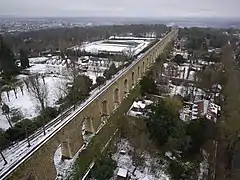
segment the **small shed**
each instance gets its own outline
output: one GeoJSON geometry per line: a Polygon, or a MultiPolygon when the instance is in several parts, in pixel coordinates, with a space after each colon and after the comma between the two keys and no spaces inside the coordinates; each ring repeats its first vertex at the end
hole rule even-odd
{"type": "Polygon", "coordinates": [[[128,176],[128,171],[126,169],[120,168],[119,169],[117,175],[117,180],[127,180],[128,176]]]}

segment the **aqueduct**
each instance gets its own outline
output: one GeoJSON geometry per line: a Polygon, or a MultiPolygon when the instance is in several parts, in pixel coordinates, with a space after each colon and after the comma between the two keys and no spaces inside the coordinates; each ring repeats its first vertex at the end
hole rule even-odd
{"type": "Polygon", "coordinates": [[[177,37],[178,29],[174,28],[163,39],[158,42],[151,48],[140,58],[132,62],[131,65],[117,74],[113,79],[110,84],[106,84],[102,91],[89,101],[86,104],[83,109],[78,109],[71,117],[60,124],[56,131],[50,134],[48,138],[42,143],[39,146],[30,157],[25,160],[13,171],[8,175],[8,179],[24,180],[31,175],[36,180],[51,180],[56,178],[57,174],[53,161],[53,157],[57,148],[61,143],[62,155],[63,158],[72,158],[81,148],[84,143],[83,133],[82,132],[94,134],[99,127],[103,120],[110,116],[113,111],[118,107],[129,92],[131,88],[136,85],[147,70],[152,66],[156,59],[163,51],[166,46],[177,37]]]}

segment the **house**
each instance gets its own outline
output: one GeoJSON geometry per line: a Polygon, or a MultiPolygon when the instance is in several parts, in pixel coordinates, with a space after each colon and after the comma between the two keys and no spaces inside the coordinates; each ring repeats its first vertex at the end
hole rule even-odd
{"type": "Polygon", "coordinates": [[[216,123],[217,119],[219,116],[219,112],[221,111],[221,107],[218,105],[212,102],[210,102],[208,108],[206,116],[207,119],[211,120],[216,123]]]}
{"type": "Polygon", "coordinates": [[[192,103],[190,102],[185,102],[184,108],[181,109],[180,114],[180,119],[184,121],[194,120],[203,117],[205,117],[210,120],[216,123],[217,119],[219,116],[219,112],[221,111],[221,107],[218,105],[208,100],[202,99],[204,100],[199,100],[192,103]]]}
{"type": "Polygon", "coordinates": [[[199,101],[195,101],[192,107],[192,119],[197,119],[197,118],[205,116],[207,119],[211,120],[216,123],[217,119],[219,116],[219,112],[221,111],[221,107],[218,105],[214,103],[209,101],[210,100],[201,100],[199,101]]]}
{"type": "Polygon", "coordinates": [[[134,101],[127,114],[131,116],[133,116],[137,117],[146,115],[146,111],[147,113],[149,109],[147,108],[154,102],[150,100],[143,100],[141,101],[134,101]]]}
{"type": "Polygon", "coordinates": [[[199,116],[203,116],[206,115],[209,103],[209,101],[204,99],[204,100],[195,101],[193,106],[192,111],[194,112],[193,114],[199,117],[199,116]]]}

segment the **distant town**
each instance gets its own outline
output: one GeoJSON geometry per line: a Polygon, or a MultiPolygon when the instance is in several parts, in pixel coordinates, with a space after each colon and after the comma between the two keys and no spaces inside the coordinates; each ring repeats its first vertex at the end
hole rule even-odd
{"type": "Polygon", "coordinates": [[[61,28],[65,27],[69,28],[74,27],[90,26],[103,25],[111,25],[115,24],[119,25],[128,24],[146,24],[150,23],[155,24],[159,23],[166,24],[171,26],[173,25],[177,25],[181,27],[195,27],[193,26],[201,27],[205,27],[228,28],[236,28],[240,27],[240,22],[235,19],[221,19],[207,18],[203,19],[199,18],[171,18],[167,19],[147,18],[120,18],[116,17],[111,18],[107,17],[90,17],[68,18],[27,18],[6,18],[0,17],[0,33],[10,33],[30,31],[35,30],[55,28],[61,28]]]}

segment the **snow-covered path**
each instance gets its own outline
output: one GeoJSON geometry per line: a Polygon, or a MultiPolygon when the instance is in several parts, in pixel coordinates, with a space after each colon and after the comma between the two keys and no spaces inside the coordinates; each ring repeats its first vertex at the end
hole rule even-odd
{"type": "Polygon", "coordinates": [[[112,79],[107,81],[105,85],[100,88],[97,88],[91,92],[90,96],[86,101],[82,103],[77,107],[75,111],[71,108],[64,113],[63,112],[63,116],[59,116],[52,121],[46,125],[46,134],[44,137],[42,129],[40,129],[35,133],[31,136],[31,146],[27,148],[27,143],[26,141],[22,141],[16,144],[5,151],[3,153],[6,158],[8,162],[8,164],[4,166],[4,163],[2,159],[0,161],[0,179],[4,179],[5,178],[11,173],[23,162],[42,146],[50,139],[67,124],[90,104],[102,94],[111,86],[137,64],[142,58],[144,56],[149,52],[147,51],[140,57],[132,62],[132,64],[125,68],[121,70],[115,75],[114,75],[112,79]]]}

